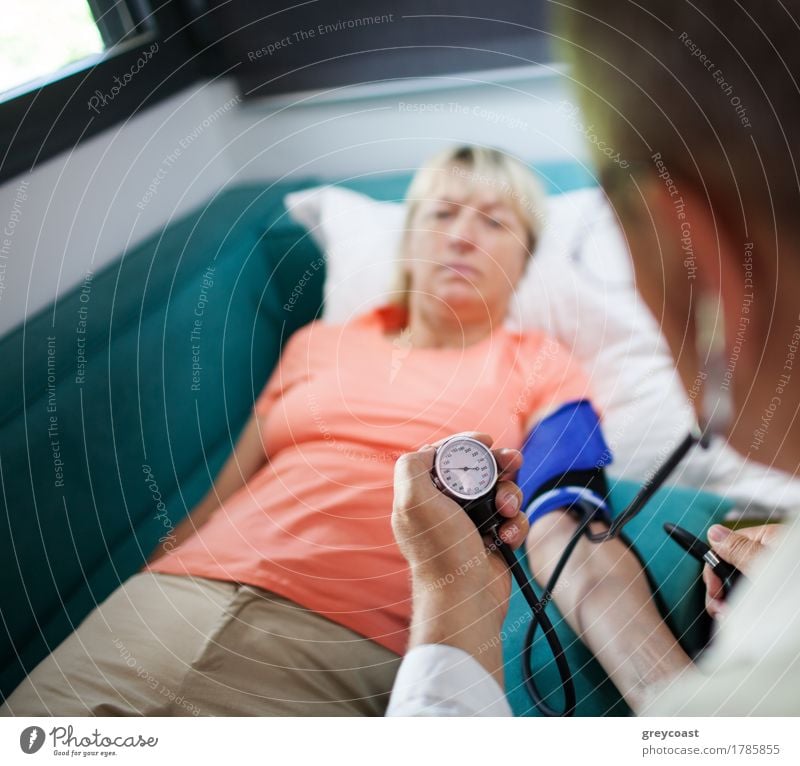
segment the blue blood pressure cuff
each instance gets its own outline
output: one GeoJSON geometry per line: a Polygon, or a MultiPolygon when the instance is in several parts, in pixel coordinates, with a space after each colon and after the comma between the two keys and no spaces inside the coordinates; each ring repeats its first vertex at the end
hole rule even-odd
{"type": "Polygon", "coordinates": [[[607,498],[609,492],[603,468],[612,462],[613,456],[603,437],[598,417],[588,400],[577,400],[565,404],[537,424],[529,434],[522,448],[523,463],[515,479],[523,494],[522,509],[531,523],[552,510],[578,507],[581,511],[599,515],[608,513],[607,498]]]}

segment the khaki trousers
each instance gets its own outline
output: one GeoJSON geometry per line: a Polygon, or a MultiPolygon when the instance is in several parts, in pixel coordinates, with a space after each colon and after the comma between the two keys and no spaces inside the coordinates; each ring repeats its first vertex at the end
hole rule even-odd
{"type": "Polygon", "coordinates": [[[0,708],[0,716],[105,716],[128,715],[167,716],[383,716],[401,657],[350,630],[270,592],[251,586],[202,578],[145,572],[133,576],[87,616],[78,629],[32,671],[0,708]]]}

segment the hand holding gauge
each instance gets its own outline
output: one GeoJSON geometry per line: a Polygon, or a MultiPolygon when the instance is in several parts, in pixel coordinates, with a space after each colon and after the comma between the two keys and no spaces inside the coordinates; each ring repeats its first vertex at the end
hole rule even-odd
{"type": "MultiPolygon", "coordinates": [[[[483,580],[485,542],[475,530],[476,525],[464,511],[465,505],[481,511],[480,521],[487,535],[500,520],[499,535],[513,548],[519,547],[527,536],[528,526],[525,517],[520,513],[521,491],[512,480],[522,463],[521,453],[515,449],[491,449],[492,436],[478,432],[464,432],[423,447],[419,451],[402,454],[395,465],[393,528],[401,549],[412,568],[412,574],[437,579],[463,567],[465,561],[480,559],[482,565],[470,568],[468,576],[460,577],[459,582],[475,579],[473,586],[482,589],[491,581],[490,590],[497,586],[497,572],[487,574],[483,580]]],[[[499,556],[490,556],[487,563],[498,566],[500,572],[504,568],[499,556]]]]}
{"type": "Polygon", "coordinates": [[[502,649],[498,640],[510,593],[510,571],[531,608],[533,619],[541,624],[562,678],[565,700],[564,715],[572,714],[575,704],[574,686],[560,641],[513,550],[523,543],[528,530],[527,518],[519,511],[522,491],[505,477],[515,475],[521,464],[520,450],[490,450],[492,439],[487,434],[459,433],[436,444],[433,456],[428,445],[418,452],[401,455],[395,467],[395,495],[392,524],[399,547],[410,564],[415,604],[411,629],[411,647],[424,643],[447,643],[471,653],[502,685],[503,671],[502,649]],[[481,535],[491,539],[488,555],[481,535]]]}
{"type": "Polygon", "coordinates": [[[492,501],[483,519],[493,531],[492,542],[501,539],[510,550],[522,546],[528,531],[527,520],[520,511],[522,493],[510,478],[516,475],[522,463],[521,452],[515,449],[490,449],[493,437],[480,432],[466,432],[402,455],[395,464],[392,527],[399,547],[409,564],[414,601],[410,645],[445,643],[458,647],[471,654],[503,684],[503,660],[501,643],[492,640],[501,630],[510,594],[510,579],[504,558],[494,544],[487,549],[486,536],[482,537],[463,507],[489,495],[492,501]],[[441,475],[434,470],[436,457],[441,461],[441,475]]]}

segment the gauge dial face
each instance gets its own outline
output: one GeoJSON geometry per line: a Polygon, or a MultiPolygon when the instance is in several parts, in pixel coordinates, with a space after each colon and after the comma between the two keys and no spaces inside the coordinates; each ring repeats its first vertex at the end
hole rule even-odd
{"type": "Polygon", "coordinates": [[[442,445],[437,451],[435,461],[435,468],[437,476],[450,492],[463,499],[472,499],[484,495],[495,483],[498,471],[494,456],[486,446],[477,440],[466,437],[454,437],[442,445]]]}

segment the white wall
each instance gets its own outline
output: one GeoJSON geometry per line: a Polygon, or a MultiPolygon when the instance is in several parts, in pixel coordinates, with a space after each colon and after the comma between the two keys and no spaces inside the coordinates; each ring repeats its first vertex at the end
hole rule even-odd
{"type": "Polygon", "coordinates": [[[476,73],[384,82],[373,86],[355,86],[331,92],[261,100],[244,106],[226,126],[230,132],[230,156],[240,179],[256,179],[315,174],[334,179],[389,169],[411,170],[442,146],[460,141],[496,145],[532,162],[586,156],[583,138],[558,104],[571,98],[562,73],[538,67],[526,67],[489,74],[476,73]]]}
{"type": "Polygon", "coordinates": [[[326,93],[306,94],[248,102],[241,101],[231,80],[195,85],[126,122],[37,167],[34,172],[0,185],[0,336],[82,280],[88,270],[97,271],[170,221],[205,201],[223,185],[311,175],[334,179],[382,170],[410,170],[444,144],[467,141],[497,145],[532,162],[585,156],[583,138],[558,104],[569,97],[563,77],[556,71],[530,67],[489,75],[446,76],[352,87],[326,93]]]}

